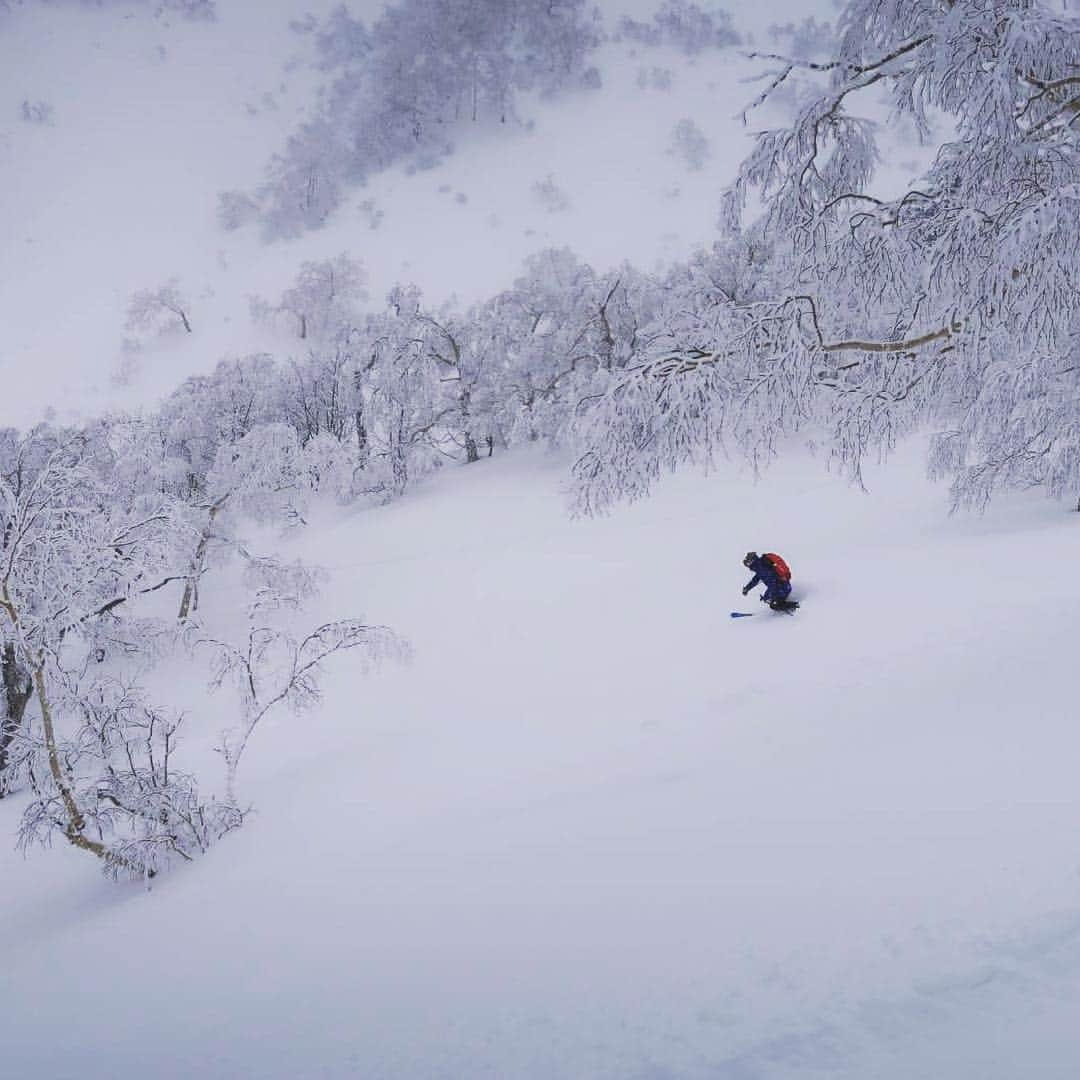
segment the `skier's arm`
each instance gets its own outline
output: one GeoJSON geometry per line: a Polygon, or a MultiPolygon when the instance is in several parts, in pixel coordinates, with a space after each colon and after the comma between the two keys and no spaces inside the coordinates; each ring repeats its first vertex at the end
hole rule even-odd
{"type": "Polygon", "coordinates": [[[756,573],[751,580],[742,590],[743,595],[748,594],[750,590],[760,583],[762,578],[756,573]]]}

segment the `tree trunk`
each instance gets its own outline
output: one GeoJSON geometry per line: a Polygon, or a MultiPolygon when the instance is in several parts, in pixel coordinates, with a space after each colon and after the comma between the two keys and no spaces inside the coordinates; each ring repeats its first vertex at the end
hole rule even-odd
{"type": "Polygon", "coordinates": [[[462,391],[460,399],[461,403],[461,409],[464,431],[463,436],[467,463],[473,463],[479,460],[479,454],[476,441],[470,429],[471,423],[471,392],[467,388],[462,391]]]}
{"type": "Polygon", "coordinates": [[[406,489],[408,484],[408,473],[407,450],[404,427],[405,423],[404,411],[399,409],[399,413],[395,427],[391,429],[391,436],[389,449],[391,461],[392,479],[392,492],[395,497],[400,497],[406,489]]]}
{"type": "MultiPolygon", "coordinates": [[[[99,857],[112,867],[125,869],[137,875],[143,872],[141,868],[127,859],[108,850],[104,844],[85,835],[86,821],[79,809],[60,760],[60,753],[56,738],[52,712],[47,692],[43,654],[27,661],[30,679],[37,694],[42,726],[42,738],[49,768],[64,810],[65,823],[64,834],[70,843],[99,857]]],[[[2,655],[3,672],[6,690],[9,676],[17,683],[18,658],[14,642],[5,643],[2,655]]],[[[17,632],[20,623],[19,614],[4,584],[0,584],[0,603],[17,632]]],[[[19,692],[29,698],[29,691],[25,687],[19,692]]]]}
{"type": "Polygon", "coordinates": [[[617,279],[599,309],[599,314],[602,330],[602,335],[600,352],[602,367],[606,370],[611,370],[615,351],[615,338],[607,314],[607,308],[621,281],[617,279]]]}
{"type": "Polygon", "coordinates": [[[201,535],[193,558],[191,572],[186,581],[177,620],[182,622],[188,618],[191,612],[197,608],[197,595],[198,581],[204,571],[205,556],[212,533],[213,522],[230,495],[226,494],[210,507],[207,522],[201,535]]]}
{"type": "Polygon", "coordinates": [[[395,446],[392,452],[392,491],[395,497],[400,497],[405,491],[408,485],[408,468],[403,446],[395,446]]]}
{"type": "Polygon", "coordinates": [[[33,669],[33,681],[37,691],[42,721],[43,738],[50,770],[62,803],[67,821],[64,834],[72,845],[87,851],[113,866],[127,870],[134,875],[139,875],[143,872],[142,868],[121,856],[109,851],[104,844],[85,835],[86,821],[79,809],[61,766],[50,704],[46,690],[44,668],[40,664],[33,669]]]}
{"type": "Polygon", "coordinates": [[[9,786],[5,774],[10,762],[10,747],[21,729],[26,708],[33,692],[33,680],[29,674],[21,670],[17,662],[14,643],[10,642],[4,644],[0,660],[0,673],[3,685],[3,714],[0,720],[0,799],[9,792],[9,786]]]}
{"type": "Polygon", "coordinates": [[[356,409],[354,416],[358,455],[358,467],[362,469],[367,468],[368,458],[368,433],[364,418],[363,407],[361,403],[356,409]]]}

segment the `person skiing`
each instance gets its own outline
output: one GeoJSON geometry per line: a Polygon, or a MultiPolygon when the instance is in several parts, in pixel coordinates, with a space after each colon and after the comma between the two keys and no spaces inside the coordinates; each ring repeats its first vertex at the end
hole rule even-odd
{"type": "Polygon", "coordinates": [[[774,611],[792,613],[799,607],[798,603],[788,599],[792,588],[790,571],[785,561],[779,556],[773,553],[766,553],[760,556],[752,551],[747,553],[743,560],[743,565],[752,571],[754,576],[741,592],[745,596],[760,583],[766,586],[765,592],[760,596],[760,600],[765,603],[774,611]]]}

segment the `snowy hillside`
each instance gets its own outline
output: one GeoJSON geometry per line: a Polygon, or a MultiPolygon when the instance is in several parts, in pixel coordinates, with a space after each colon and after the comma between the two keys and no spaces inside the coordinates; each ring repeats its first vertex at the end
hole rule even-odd
{"type": "MultiPolygon", "coordinates": [[[[771,34],[772,25],[838,17],[832,2],[730,2],[743,47],[646,42],[660,0],[603,0],[598,17],[609,36],[556,94],[520,89],[508,122],[457,123],[447,157],[403,160],[350,184],[322,225],[265,241],[258,221],[222,228],[218,195],[259,191],[272,160],[335,93],[317,41],[338,0],[217,1],[215,21],[182,18],[183,2],[0,3],[0,605],[0,1075],[52,1080],[1073,1080],[1080,1071],[1080,888],[1071,667],[1075,650],[1080,296],[1073,76],[1080,38],[1074,3],[1002,4],[1045,13],[1006,43],[1036,56],[1023,78],[1029,109],[993,112],[1027,124],[1038,185],[1019,176],[994,235],[979,201],[980,149],[971,188],[925,179],[939,142],[963,126],[929,107],[927,140],[876,84],[921,46],[924,5],[884,5],[903,44],[867,37],[890,60],[838,67],[845,79],[867,78],[867,114],[820,154],[815,95],[830,84],[815,60],[834,27],[771,34]],[[360,619],[397,634],[409,649],[341,649],[289,708],[270,709],[237,765],[237,734],[260,704],[258,647],[212,691],[219,642],[258,643],[269,626],[298,635],[360,619]],[[763,130],[801,124],[810,159],[772,165],[800,176],[793,214],[773,187],[738,170],[763,130]],[[794,619],[741,595],[746,549],[781,551],[794,570],[794,619]],[[739,175],[767,225],[721,244],[721,191],[739,175]],[[153,724],[108,727],[107,682],[145,687],[153,724]],[[130,320],[133,296],[172,283],[186,306],[162,328],[130,320]],[[300,294],[305,265],[344,271],[316,301],[300,294]],[[150,775],[151,798],[109,835],[110,816],[150,775]],[[226,814],[227,828],[175,828],[179,808],[226,814]],[[163,771],[153,722],[183,714],[163,771]],[[934,262],[957,228],[961,272],[934,262]],[[614,32],[622,15],[646,21],[638,37],[614,32]],[[304,608],[309,565],[327,574],[304,608]]],[[[958,0],[952,42],[984,41],[962,23],[986,6],[958,0]]],[[[384,5],[363,0],[348,9],[374,26],[384,5]]]]}
{"type": "MultiPolygon", "coordinates": [[[[60,1080],[78,1077],[555,1077],[966,1078],[1072,1077],[1079,1061],[1070,1020],[1080,1002],[1075,842],[1077,734],[1067,693],[1076,589],[1039,571],[1069,559],[1079,525],[1042,500],[1017,500],[983,518],[942,520],[910,460],[880,475],[866,497],[804,462],[755,487],[746,479],[672,481],[656,498],[604,521],[570,524],[562,512],[559,462],[523,456],[448,475],[387,510],[320,522],[304,552],[335,568],[326,613],[363,609],[410,635],[418,651],[413,666],[366,677],[339,661],[323,709],[265,730],[243,782],[258,811],[250,827],[147,892],[96,880],[75,851],[1,853],[8,889],[4,975],[5,1058],[14,1073],[60,1080]],[[782,537],[805,608],[796,617],[728,618],[740,606],[741,550],[782,537]]],[[[19,808],[2,806],[7,829],[19,808]]]]}
{"type": "MultiPolygon", "coordinates": [[[[0,423],[28,422],[51,406],[64,417],[86,417],[108,407],[153,401],[190,373],[208,371],[221,356],[280,348],[250,323],[249,298],[274,298],[290,284],[301,262],[348,253],[365,268],[373,307],[395,283],[416,283],[436,304],[453,296],[469,304],[510,285],[529,253],[566,244],[603,271],[628,260],[649,271],[715,239],[718,195],[750,143],[738,114],[757,90],[740,82],[755,69],[734,49],[687,58],[673,49],[604,45],[595,58],[605,79],[602,91],[567,93],[553,101],[524,100],[521,124],[465,133],[459,151],[438,168],[414,173],[392,168],[352,195],[328,227],[288,243],[262,245],[254,228],[226,233],[215,218],[219,192],[256,186],[268,161],[312,108],[322,76],[312,68],[311,41],[289,27],[308,12],[323,16],[334,3],[278,0],[271,5],[225,4],[214,23],[155,18],[152,7],[133,3],[105,9],[30,5],[0,12],[5,63],[0,68],[0,155],[10,187],[1,210],[0,322],[10,328],[0,343],[0,376],[19,389],[0,399],[0,423]],[[135,358],[124,352],[126,307],[133,293],[175,279],[192,303],[193,335],[152,344],[135,358]],[[666,152],[673,130],[681,119],[692,118],[709,142],[710,155],[696,171],[666,152]],[[22,102],[49,106],[47,123],[27,122],[20,113],[22,102]],[[554,202],[535,189],[551,179],[554,202]]],[[[805,10],[774,3],[767,14],[741,20],[758,33],[805,10]]],[[[638,2],[606,5],[610,24],[622,11],[642,16],[655,5],[638,2]]],[[[359,14],[379,11],[379,4],[350,5],[359,14]]]]}

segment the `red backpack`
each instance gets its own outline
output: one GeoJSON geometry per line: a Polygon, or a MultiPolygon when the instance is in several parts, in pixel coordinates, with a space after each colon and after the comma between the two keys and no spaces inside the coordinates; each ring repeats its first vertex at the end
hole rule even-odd
{"type": "Polygon", "coordinates": [[[790,582],[791,576],[791,571],[784,559],[775,553],[766,553],[761,557],[768,561],[773,567],[781,581],[786,582],[790,582]]]}

